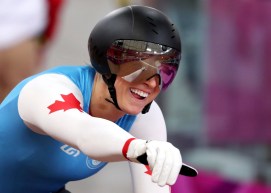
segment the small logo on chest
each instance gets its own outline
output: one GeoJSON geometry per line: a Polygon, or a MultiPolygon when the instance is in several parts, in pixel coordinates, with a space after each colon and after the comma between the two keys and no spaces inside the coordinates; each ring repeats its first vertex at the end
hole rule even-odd
{"type": "Polygon", "coordinates": [[[60,147],[61,150],[67,154],[72,156],[75,157],[79,156],[80,152],[80,151],[67,145],[64,145],[60,147]]]}
{"type": "Polygon", "coordinates": [[[91,169],[96,169],[101,167],[105,165],[106,163],[96,160],[92,159],[88,157],[87,156],[86,163],[87,167],[91,169]]]}
{"type": "MultiPolygon", "coordinates": [[[[104,162],[103,162],[96,160],[90,158],[86,156],[86,164],[89,169],[97,169],[101,168],[105,165],[107,164],[104,162]]],[[[70,146],[65,144],[60,147],[60,149],[68,155],[74,157],[78,157],[80,155],[80,151],[70,146]]]]}

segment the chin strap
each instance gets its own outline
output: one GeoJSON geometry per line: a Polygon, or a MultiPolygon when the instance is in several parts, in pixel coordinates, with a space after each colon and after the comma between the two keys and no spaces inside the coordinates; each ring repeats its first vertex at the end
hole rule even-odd
{"type": "Polygon", "coordinates": [[[146,114],[149,110],[152,103],[151,101],[150,103],[145,106],[142,111],[142,114],[146,114]]]}
{"type": "MultiPolygon", "coordinates": [[[[109,78],[108,78],[104,75],[102,75],[103,79],[105,82],[107,84],[110,95],[113,101],[110,100],[106,98],[105,100],[113,104],[114,104],[117,109],[121,110],[119,106],[117,101],[116,90],[114,86],[117,76],[115,74],[111,74],[109,78]]],[[[145,106],[142,111],[142,114],[144,114],[148,112],[150,108],[152,102],[151,102],[145,106]]]]}
{"type": "Polygon", "coordinates": [[[105,81],[106,85],[107,84],[110,95],[113,101],[110,100],[106,98],[105,100],[113,104],[114,104],[117,109],[121,110],[117,102],[116,91],[115,86],[114,88],[115,81],[117,76],[115,74],[111,74],[110,78],[108,78],[105,76],[104,75],[102,76],[104,81],[105,81]]]}

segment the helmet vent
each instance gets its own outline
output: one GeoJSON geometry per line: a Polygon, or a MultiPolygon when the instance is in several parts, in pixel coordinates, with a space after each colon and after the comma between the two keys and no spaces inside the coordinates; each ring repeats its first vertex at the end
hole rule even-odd
{"type": "Polygon", "coordinates": [[[155,27],[157,26],[153,23],[151,22],[147,22],[154,27],[155,27]]]}
{"type": "Polygon", "coordinates": [[[150,17],[147,17],[147,19],[151,20],[152,21],[154,20],[150,17]]]}
{"type": "Polygon", "coordinates": [[[158,34],[158,32],[153,29],[151,30],[156,34],[158,34]]]}
{"type": "MultiPolygon", "coordinates": [[[[172,31],[173,34],[175,32],[174,25],[175,24],[171,24],[172,28],[171,32],[172,31]]],[[[175,35],[172,35],[171,37],[172,39],[175,38],[175,35]]]]}
{"type": "MultiPolygon", "coordinates": [[[[158,26],[154,23],[154,19],[150,18],[152,17],[147,17],[148,22],[152,27],[156,28],[158,26]]],[[[153,32],[156,34],[160,34],[154,29],[152,29],[152,33],[153,32]]]]}

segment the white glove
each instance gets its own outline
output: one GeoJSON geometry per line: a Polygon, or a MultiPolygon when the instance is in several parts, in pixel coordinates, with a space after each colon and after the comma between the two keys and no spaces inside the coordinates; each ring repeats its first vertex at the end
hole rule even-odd
{"type": "Polygon", "coordinates": [[[176,181],[179,174],[180,169],[182,165],[182,158],[179,150],[170,143],[162,141],[151,141],[147,143],[145,140],[137,139],[133,140],[129,146],[127,153],[127,157],[132,161],[139,156],[147,152],[147,160],[152,171],[152,181],[156,183],[160,186],[169,185],[173,185],[176,181]]]}

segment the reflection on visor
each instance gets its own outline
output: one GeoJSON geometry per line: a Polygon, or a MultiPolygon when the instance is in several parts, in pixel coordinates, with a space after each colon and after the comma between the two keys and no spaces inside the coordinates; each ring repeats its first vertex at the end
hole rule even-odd
{"type": "Polygon", "coordinates": [[[130,82],[140,83],[145,81],[151,78],[156,75],[159,75],[160,81],[160,88],[164,90],[171,84],[175,76],[178,69],[180,58],[180,52],[172,48],[162,45],[143,41],[129,40],[116,40],[112,45],[107,52],[107,57],[110,69],[112,73],[122,77],[126,80],[130,82]]]}

